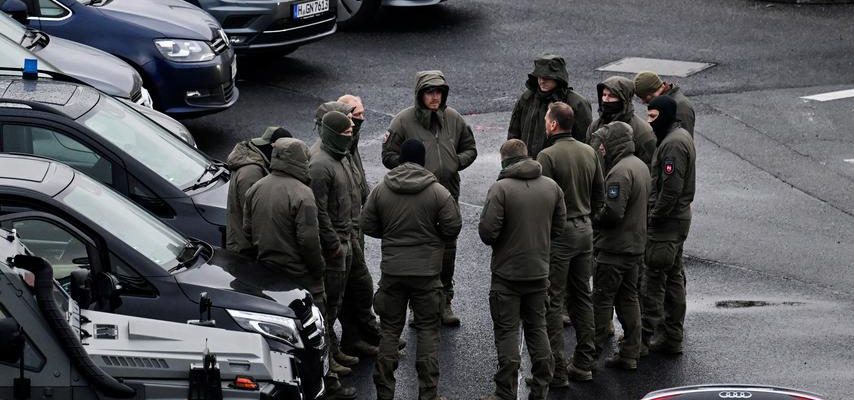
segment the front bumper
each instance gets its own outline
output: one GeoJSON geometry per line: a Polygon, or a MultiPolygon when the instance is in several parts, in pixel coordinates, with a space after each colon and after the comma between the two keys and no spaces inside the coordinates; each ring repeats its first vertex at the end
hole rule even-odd
{"type": "Polygon", "coordinates": [[[232,49],[228,48],[210,61],[189,63],[178,63],[158,57],[142,66],[153,85],[154,106],[160,111],[173,116],[179,116],[183,118],[194,117],[226,110],[238,100],[239,92],[235,85],[236,65],[236,57],[232,49]]]}

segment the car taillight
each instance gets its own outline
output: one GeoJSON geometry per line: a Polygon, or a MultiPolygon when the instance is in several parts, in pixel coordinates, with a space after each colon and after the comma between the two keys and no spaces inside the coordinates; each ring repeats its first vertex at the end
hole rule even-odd
{"type": "Polygon", "coordinates": [[[233,385],[234,388],[245,390],[258,390],[258,385],[252,377],[241,376],[237,376],[234,380],[233,385]]]}

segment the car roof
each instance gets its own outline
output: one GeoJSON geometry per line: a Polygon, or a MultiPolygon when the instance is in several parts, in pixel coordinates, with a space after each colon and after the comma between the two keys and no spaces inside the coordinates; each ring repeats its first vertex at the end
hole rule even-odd
{"type": "MultiPolygon", "coordinates": [[[[20,77],[4,75],[0,77],[0,99],[5,99],[27,101],[38,103],[51,107],[59,113],[75,120],[93,108],[100,98],[100,94],[96,91],[83,85],[41,77],[36,80],[25,80],[20,77]]],[[[0,100],[0,107],[9,107],[11,103],[4,103],[0,100]]],[[[21,108],[15,104],[14,108],[21,108]]]]}
{"type": "Polygon", "coordinates": [[[52,197],[56,195],[69,186],[75,175],[75,171],[66,165],[43,158],[12,154],[0,154],[0,186],[19,188],[31,190],[52,197]]]}

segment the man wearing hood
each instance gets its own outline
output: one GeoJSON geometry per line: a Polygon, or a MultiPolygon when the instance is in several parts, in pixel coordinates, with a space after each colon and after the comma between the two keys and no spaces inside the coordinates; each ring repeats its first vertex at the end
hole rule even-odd
{"type": "MultiPolygon", "coordinates": [[[[421,71],[416,74],[415,105],[398,113],[391,122],[382,148],[382,161],[387,168],[392,169],[399,165],[400,147],[405,140],[410,138],[419,139],[426,148],[425,168],[435,175],[439,183],[449,190],[455,200],[459,200],[460,188],[459,172],[473,163],[477,155],[475,140],[471,129],[457,111],[446,105],[449,88],[442,71],[421,71]]],[[[442,321],[444,325],[458,326],[461,322],[453,313],[451,306],[453,295],[454,275],[456,251],[456,240],[449,240],[445,245],[441,277],[446,298],[442,321]]]]}
{"type": "MultiPolygon", "coordinates": [[[[259,262],[281,273],[283,278],[297,283],[311,292],[314,303],[322,312],[326,311],[324,284],[324,263],[320,241],[317,206],[313,191],[308,185],[310,180],[308,167],[309,150],[302,141],[291,138],[282,138],[275,142],[271,150],[270,174],[257,181],[246,193],[245,212],[242,226],[245,237],[257,250],[257,258],[259,262]]],[[[355,388],[342,386],[336,375],[331,374],[324,378],[329,399],[355,398],[355,388]]]]}
{"type": "Polygon", "coordinates": [[[668,96],[674,99],[677,105],[676,117],[680,124],[693,138],[695,121],[695,112],[691,103],[682,92],[680,87],[674,83],[667,82],[663,82],[659,76],[655,73],[650,71],[644,71],[637,74],[634,79],[635,91],[637,96],[644,104],[648,104],[655,98],[662,95],[668,96]]]}
{"type": "Polygon", "coordinates": [[[652,129],[648,123],[635,114],[632,99],[634,95],[634,83],[625,77],[617,76],[612,76],[597,85],[597,89],[599,105],[599,118],[591,124],[587,132],[587,141],[594,149],[598,149],[597,139],[591,134],[609,123],[615,121],[620,121],[628,124],[632,127],[635,155],[649,166],[656,144],[652,129]]]}
{"type": "Polygon", "coordinates": [[[227,204],[226,249],[253,257],[255,252],[249,241],[243,234],[242,228],[244,213],[243,207],[247,190],[257,181],[268,174],[272,151],[272,145],[277,139],[293,137],[285,128],[272,126],[267,128],[261,137],[248,140],[237,143],[228,157],[226,164],[231,173],[229,184],[227,204]]]}
{"type": "Polygon", "coordinates": [[[381,400],[394,400],[395,386],[394,372],[398,363],[398,342],[405,323],[407,303],[414,313],[414,327],[417,333],[416,368],[418,375],[419,400],[436,400],[440,398],[437,393],[439,373],[438,355],[439,333],[444,298],[440,276],[445,241],[456,238],[461,229],[461,219],[456,201],[444,187],[438,183],[434,175],[423,167],[425,163],[425,147],[416,139],[407,139],[401,146],[399,165],[390,171],[371,193],[361,216],[361,225],[364,232],[370,236],[382,239],[381,279],[374,300],[374,307],[380,316],[382,333],[373,376],[377,391],[377,398],[381,400]]]}
{"type": "Polygon", "coordinates": [[[566,220],[566,210],[562,190],[552,179],[542,176],[540,163],[530,158],[525,143],[517,139],[510,139],[501,146],[502,169],[497,180],[489,189],[479,222],[479,234],[482,241],[492,247],[489,305],[494,328],[494,336],[498,357],[498,370],[494,376],[495,393],[482,399],[516,399],[520,363],[519,330],[521,321],[531,360],[532,375],[529,399],[546,400],[554,368],[546,325],[549,279],[549,252],[551,241],[563,231],[566,220]]]}
{"type": "Polygon", "coordinates": [[[607,171],[605,182],[606,193],[605,206],[594,217],[593,223],[597,231],[594,247],[596,251],[596,264],[594,276],[594,311],[597,352],[601,352],[609,341],[609,326],[612,319],[612,310],[616,309],[618,319],[625,333],[618,352],[606,360],[605,366],[635,371],[640,356],[641,334],[641,317],[637,285],[644,254],[647,223],[647,201],[650,190],[649,168],[635,154],[632,128],[624,122],[614,121],[595,131],[607,171]]]}
{"type": "Polygon", "coordinates": [[[593,232],[589,216],[603,207],[604,197],[603,175],[597,155],[591,147],[575,139],[570,133],[573,126],[573,109],[565,103],[557,102],[549,105],[544,120],[547,139],[544,148],[536,158],[542,167],[542,175],[554,179],[563,190],[567,216],[566,227],[560,236],[551,242],[549,281],[549,306],[547,315],[550,344],[555,360],[555,370],[551,387],[564,387],[568,385],[567,378],[578,381],[588,381],[592,379],[592,371],[595,359],[593,307],[589,282],[592,275],[593,232]],[[563,312],[568,308],[576,334],[576,345],[571,365],[567,365],[564,337],[563,312]]]}
{"type": "Polygon", "coordinates": [[[352,231],[353,207],[352,193],[355,185],[348,157],[352,136],[353,124],[348,116],[338,111],[329,111],[321,118],[319,130],[320,140],[312,147],[309,168],[311,179],[311,186],[316,198],[321,241],[326,262],[325,285],[327,300],[326,323],[330,338],[330,369],[339,374],[348,375],[351,370],[338,362],[355,365],[359,359],[340,352],[336,335],[332,329],[340,309],[347,278],[347,270],[352,256],[350,243],[352,231]]]}
{"type": "Polygon", "coordinates": [[[576,140],[585,141],[585,135],[592,120],[591,105],[589,101],[577,93],[569,85],[565,59],[553,54],[545,54],[534,60],[534,70],[529,74],[525,84],[526,90],[517,101],[512,114],[507,139],[519,139],[526,143],[530,156],[535,158],[544,147],[544,143],[547,139],[545,132],[544,118],[549,104],[555,102],[564,102],[572,108],[575,117],[573,125],[568,131],[576,140]]]}
{"type": "Polygon", "coordinates": [[[658,146],[652,160],[652,193],[649,199],[649,228],[646,252],[646,290],[644,298],[643,339],[646,344],[659,327],[664,332],[663,339],[649,344],[649,350],[671,354],[682,353],[683,327],[686,310],[686,288],[682,257],[683,245],[688,235],[691,219],[691,206],[695,192],[695,167],[696,153],[693,140],[688,132],[679,126],[676,119],[677,102],[669,96],[659,96],[652,100],[648,107],[648,117],[658,139],[658,146]]]}

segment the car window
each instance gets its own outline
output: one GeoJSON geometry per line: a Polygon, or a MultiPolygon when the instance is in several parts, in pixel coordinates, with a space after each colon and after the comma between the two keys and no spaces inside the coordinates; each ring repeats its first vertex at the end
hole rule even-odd
{"type": "Polygon", "coordinates": [[[102,95],[96,106],[82,117],[78,121],[114,145],[120,148],[132,157],[180,189],[188,188],[203,176],[210,162],[207,157],[152,121],[118,101],[102,95]]]}
{"type": "Polygon", "coordinates": [[[49,129],[31,126],[7,124],[2,126],[2,150],[6,152],[27,153],[50,158],[64,163],[87,174],[108,185],[112,185],[113,181],[112,163],[88,147],[66,135],[49,129]]]}
{"type": "Polygon", "coordinates": [[[45,18],[60,18],[65,16],[69,14],[69,11],[56,2],[49,0],[38,0],[40,11],[40,17],[45,18]]]}
{"type": "Polygon", "coordinates": [[[89,255],[85,244],[78,238],[56,223],[36,218],[26,218],[12,221],[7,228],[16,229],[21,240],[34,255],[44,258],[53,266],[55,279],[59,280],[68,277],[73,270],[89,264],[88,259],[89,255]]]}
{"type": "MultiPolygon", "coordinates": [[[[31,339],[24,333],[25,337],[24,356],[24,369],[31,371],[41,371],[46,363],[46,358],[40,350],[36,347],[34,345],[31,339]]],[[[14,319],[3,307],[0,303],[0,319],[10,318],[14,319]]],[[[8,363],[0,361],[0,364],[15,368],[19,368],[19,363],[8,363]]]]}

